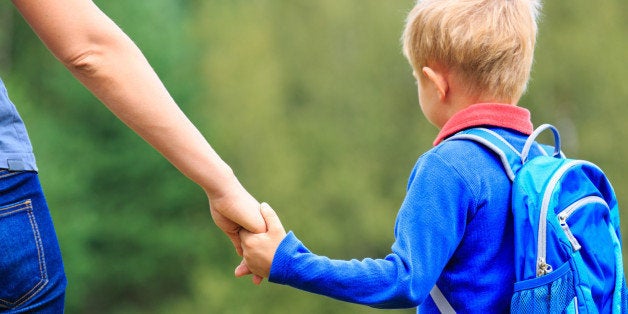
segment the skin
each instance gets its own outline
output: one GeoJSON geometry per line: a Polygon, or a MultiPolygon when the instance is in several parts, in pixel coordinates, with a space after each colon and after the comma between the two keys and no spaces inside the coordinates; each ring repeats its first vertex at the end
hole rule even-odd
{"type": "Polygon", "coordinates": [[[263,203],[260,207],[260,211],[266,223],[267,232],[255,234],[244,230],[240,231],[244,252],[243,257],[246,264],[236,269],[236,276],[239,277],[252,273],[263,278],[268,278],[274,255],[280,243],[286,237],[286,232],[279,218],[273,209],[267,203],[263,203]]]}
{"type": "MultiPolygon", "coordinates": [[[[217,226],[225,232],[240,255],[242,251],[238,231],[242,228],[255,232],[266,232],[266,226],[260,214],[258,201],[248,193],[236,178],[231,168],[224,162],[176,104],[139,49],[128,36],[93,3],[88,0],[13,0],[12,2],[42,41],[59,61],[115,115],[151,145],[185,175],[202,187],[209,199],[211,214],[217,226]]],[[[262,280],[256,277],[254,281],[262,280]]]]}
{"type": "MultiPolygon", "coordinates": [[[[441,129],[454,114],[476,103],[487,102],[512,103],[511,100],[500,100],[487,98],[475,95],[469,95],[464,84],[455,71],[436,63],[431,63],[430,66],[425,66],[419,71],[414,70],[413,75],[417,81],[418,95],[421,111],[430,123],[441,129]]],[[[261,212],[266,224],[267,232],[255,234],[244,230],[239,231],[242,242],[244,262],[236,270],[236,276],[240,277],[252,273],[259,276],[268,278],[272,264],[273,258],[276,251],[286,234],[285,230],[277,216],[270,206],[262,206],[261,212]]]]}

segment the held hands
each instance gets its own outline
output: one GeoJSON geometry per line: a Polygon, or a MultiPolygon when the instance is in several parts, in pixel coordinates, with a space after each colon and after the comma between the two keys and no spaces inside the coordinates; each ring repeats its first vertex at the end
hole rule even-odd
{"type": "Polygon", "coordinates": [[[231,240],[238,254],[245,257],[236,268],[235,273],[237,277],[253,274],[252,282],[259,285],[264,277],[268,277],[274,254],[276,250],[286,233],[279,219],[271,207],[265,203],[260,204],[239,184],[234,188],[224,189],[229,192],[218,196],[207,193],[210,201],[210,212],[215,223],[231,240]]]}
{"type": "MultiPolygon", "coordinates": [[[[266,225],[259,210],[260,204],[239,184],[234,188],[226,189],[231,192],[218,196],[207,193],[210,203],[210,211],[212,218],[215,223],[229,238],[233,244],[239,256],[242,256],[242,248],[239,233],[240,229],[244,228],[253,232],[260,233],[266,231],[266,225]]],[[[248,270],[243,260],[237,268],[248,274],[252,273],[248,270]]],[[[256,284],[260,284],[263,278],[254,274],[253,281],[256,284]]]]}
{"type": "MultiPolygon", "coordinates": [[[[244,261],[236,268],[235,273],[236,277],[241,277],[252,273],[253,274],[263,278],[268,278],[275,253],[279,245],[286,235],[286,232],[278,217],[272,208],[267,203],[261,203],[260,208],[261,214],[266,223],[267,232],[263,233],[253,233],[241,228],[239,233],[243,252],[244,261]]],[[[257,281],[255,276],[252,281],[258,285],[262,280],[257,281]]]]}
{"type": "Polygon", "coordinates": [[[253,197],[241,186],[227,189],[230,192],[219,196],[213,196],[208,193],[208,197],[210,201],[210,213],[215,223],[229,238],[233,244],[238,254],[242,257],[242,249],[240,241],[239,230],[243,228],[255,233],[259,233],[266,232],[266,225],[259,211],[260,206],[257,200],[253,197]]]}

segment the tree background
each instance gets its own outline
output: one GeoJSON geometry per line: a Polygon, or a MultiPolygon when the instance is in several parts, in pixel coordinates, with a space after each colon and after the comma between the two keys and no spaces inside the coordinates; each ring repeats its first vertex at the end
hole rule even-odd
{"type": "MultiPolygon", "coordinates": [[[[411,71],[399,48],[403,20],[415,1],[254,0],[212,1],[187,0],[95,1],[137,42],[176,100],[253,195],[274,205],[287,229],[293,229],[314,252],[336,258],[384,257],[391,248],[395,215],[404,195],[406,179],[417,157],[430,146],[437,132],[421,115],[411,71]]],[[[274,284],[252,285],[248,279],[233,279],[233,269],[239,260],[226,237],[212,224],[204,192],[180,174],[157,153],[119,122],[52,57],[7,0],[0,2],[0,72],[13,100],[26,122],[37,155],[41,179],[48,198],[62,248],[68,278],[67,313],[372,313],[378,310],[328,299],[274,284]]],[[[560,127],[568,156],[592,160],[604,169],[613,183],[621,206],[627,202],[628,174],[623,157],[628,155],[626,113],[628,90],[626,55],[628,48],[628,2],[620,0],[582,1],[546,1],[541,21],[532,80],[520,104],[532,110],[535,124],[550,122],[560,127]]]]}

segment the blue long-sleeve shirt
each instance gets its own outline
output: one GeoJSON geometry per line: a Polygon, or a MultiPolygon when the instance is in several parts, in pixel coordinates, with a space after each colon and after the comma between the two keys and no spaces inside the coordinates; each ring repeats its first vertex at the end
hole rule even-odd
{"type": "MultiPolygon", "coordinates": [[[[476,143],[468,141],[445,141],[422,155],[416,163],[409,178],[406,195],[397,216],[395,228],[395,240],[390,254],[381,259],[335,260],[312,253],[299,241],[293,232],[288,233],[275,254],[269,280],[341,300],[383,308],[419,307],[421,313],[439,312],[433,298],[442,298],[448,306],[459,312],[495,313],[508,311],[514,284],[512,218],[510,211],[510,196],[511,184],[496,156],[476,143]]],[[[474,126],[488,126],[503,136],[519,151],[532,128],[527,110],[509,105],[482,104],[472,106],[453,117],[441,132],[439,141],[461,129],[474,126]],[[510,123],[514,128],[504,128],[510,123]]]]}

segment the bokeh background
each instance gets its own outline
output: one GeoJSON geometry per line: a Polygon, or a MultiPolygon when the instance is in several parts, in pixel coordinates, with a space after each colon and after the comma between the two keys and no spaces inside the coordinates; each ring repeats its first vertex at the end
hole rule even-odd
{"type": "MultiPolygon", "coordinates": [[[[437,130],[421,116],[410,68],[401,53],[399,40],[405,16],[414,0],[305,1],[301,0],[154,0],[148,1],[96,0],[97,4],[135,40],[180,105],[253,195],[274,205],[287,229],[293,229],[314,252],[336,258],[384,257],[392,245],[395,214],[403,198],[407,177],[417,157],[430,147],[437,130]]],[[[233,270],[239,261],[226,237],[212,224],[204,193],[119,122],[49,54],[9,2],[0,1],[0,71],[13,99],[28,126],[65,259],[68,278],[67,313],[374,313],[378,310],[324,298],[274,284],[252,285],[248,279],[234,279],[233,270]]],[[[561,131],[568,156],[588,159],[600,165],[612,180],[622,207],[628,206],[627,136],[628,66],[628,2],[623,0],[575,1],[545,1],[531,84],[520,104],[532,110],[534,123],[554,123],[561,131]]]]}

